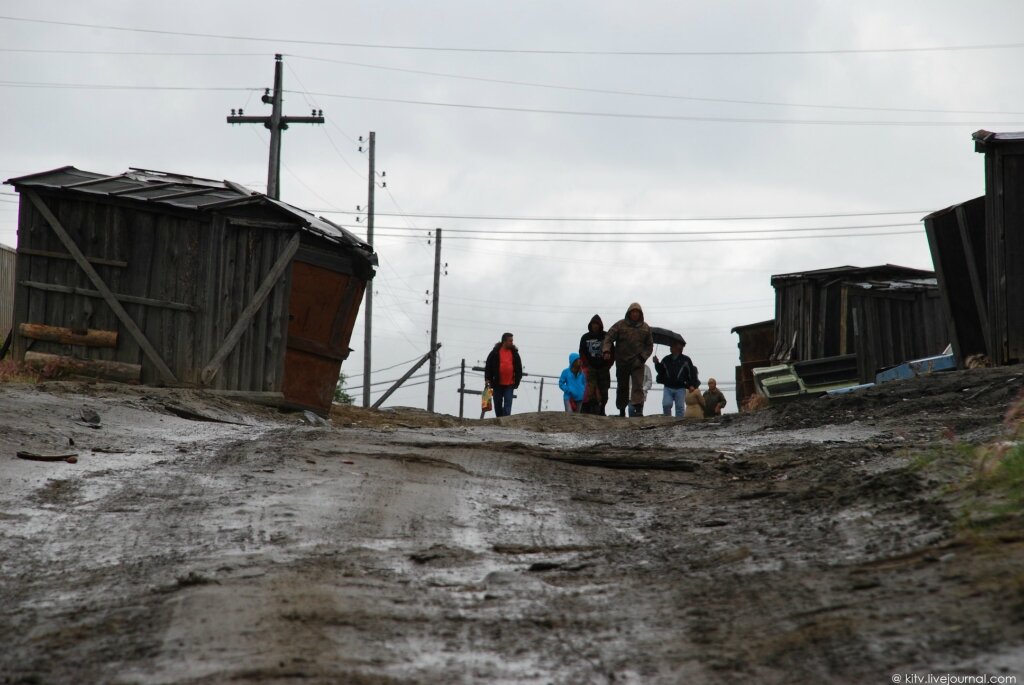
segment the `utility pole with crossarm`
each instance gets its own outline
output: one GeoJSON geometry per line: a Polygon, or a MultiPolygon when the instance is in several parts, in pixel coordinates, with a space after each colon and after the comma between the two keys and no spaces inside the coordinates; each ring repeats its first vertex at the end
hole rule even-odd
{"type": "Polygon", "coordinates": [[[282,114],[283,98],[283,63],[281,54],[275,54],[275,70],[273,94],[267,88],[262,98],[263,103],[272,105],[272,112],[270,116],[246,116],[242,109],[231,110],[231,115],[227,117],[227,123],[232,124],[254,123],[263,124],[271,133],[267,188],[267,196],[276,199],[280,199],[281,132],[287,129],[290,123],[324,124],[323,110],[314,110],[311,116],[286,116],[282,114]]]}

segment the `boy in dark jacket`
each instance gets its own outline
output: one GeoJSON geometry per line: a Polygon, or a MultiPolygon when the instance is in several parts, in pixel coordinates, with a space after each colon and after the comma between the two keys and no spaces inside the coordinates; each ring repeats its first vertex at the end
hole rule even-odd
{"type": "Polygon", "coordinates": [[[595,313],[588,325],[588,331],[580,338],[579,354],[583,362],[583,366],[586,376],[586,394],[583,405],[582,413],[605,415],[610,386],[610,364],[604,359],[602,347],[606,333],[600,316],[595,313]]]}
{"type": "Polygon", "coordinates": [[[669,416],[674,403],[675,406],[675,417],[682,417],[684,413],[684,405],[686,392],[695,388],[699,385],[696,366],[694,367],[690,358],[682,353],[685,342],[676,341],[671,344],[670,354],[660,361],[655,355],[654,360],[658,381],[664,385],[663,398],[663,414],[669,416]]]}

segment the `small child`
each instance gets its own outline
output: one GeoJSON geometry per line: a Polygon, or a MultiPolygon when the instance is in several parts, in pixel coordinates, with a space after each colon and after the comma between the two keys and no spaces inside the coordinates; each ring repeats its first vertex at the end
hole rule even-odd
{"type": "Polygon", "coordinates": [[[705,403],[704,398],[699,389],[699,380],[692,388],[687,391],[684,400],[686,406],[684,414],[684,418],[691,418],[704,419],[704,409],[705,403]]]}
{"type": "Polygon", "coordinates": [[[578,413],[582,404],[586,388],[586,377],[582,370],[582,362],[578,353],[574,352],[569,355],[569,367],[563,370],[559,379],[559,387],[563,392],[564,405],[566,413],[578,413]]]}

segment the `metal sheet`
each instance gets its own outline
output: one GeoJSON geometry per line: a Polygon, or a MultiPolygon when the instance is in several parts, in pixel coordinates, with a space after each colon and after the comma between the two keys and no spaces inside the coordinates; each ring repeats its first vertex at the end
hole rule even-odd
{"type": "Polygon", "coordinates": [[[289,403],[313,409],[322,413],[329,411],[342,362],[348,355],[348,346],[363,291],[363,283],[353,276],[297,260],[292,267],[292,288],[289,309],[288,348],[285,361],[283,392],[289,403]]]}

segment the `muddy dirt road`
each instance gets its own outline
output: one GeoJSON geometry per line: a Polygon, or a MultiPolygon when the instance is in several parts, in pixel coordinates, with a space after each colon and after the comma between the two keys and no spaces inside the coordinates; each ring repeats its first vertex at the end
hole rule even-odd
{"type": "Polygon", "coordinates": [[[415,411],[339,411],[331,426],[307,425],[302,417],[185,392],[62,384],[0,387],[0,683],[702,683],[889,683],[894,673],[961,673],[1024,678],[1024,525],[1001,493],[970,486],[977,468],[975,447],[1005,439],[1003,417],[1024,386],[1024,368],[954,373],[835,400],[819,400],[696,424],[655,417],[638,420],[539,414],[468,423],[415,411]],[[75,452],[77,464],[15,459],[18,450],[49,454],[75,452]]]}

